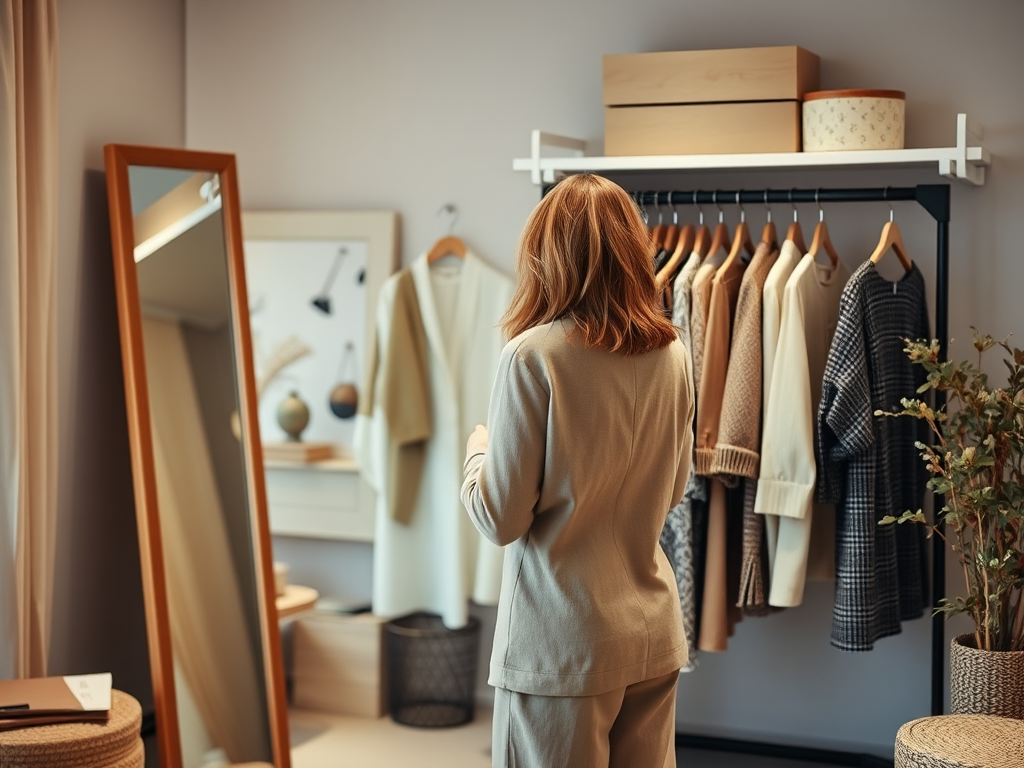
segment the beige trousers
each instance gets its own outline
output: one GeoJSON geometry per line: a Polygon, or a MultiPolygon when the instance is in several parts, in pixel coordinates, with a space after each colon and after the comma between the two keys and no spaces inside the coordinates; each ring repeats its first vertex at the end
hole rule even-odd
{"type": "Polygon", "coordinates": [[[493,722],[492,766],[499,768],[675,768],[675,712],[678,671],[666,675],[591,697],[554,697],[526,694],[496,688],[493,722]]]}

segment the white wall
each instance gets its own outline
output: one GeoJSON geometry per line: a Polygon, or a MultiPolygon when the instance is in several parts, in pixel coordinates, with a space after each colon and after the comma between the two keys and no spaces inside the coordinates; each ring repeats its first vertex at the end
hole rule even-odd
{"type": "MultiPolygon", "coordinates": [[[[446,221],[434,215],[444,202],[459,206],[458,233],[488,261],[511,272],[516,238],[539,193],[524,174],[511,173],[511,159],[527,155],[529,129],[538,128],[586,138],[599,153],[602,139],[601,54],[660,50],[798,44],[822,55],[822,87],[895,87],[908,92],[907,146],[952,145],[956,111],[967,111],[985,126],[995,165],[984,189],[953,188],[951,331],[963,340],[971,323],[997,334],[1024,332],[1017,220],[1024,207],[1024,103],[1019,96],[1024,57],[1018,38],[1024,26],[1024,4],[1011,0],[863,0],[852,2],[728,0],[521,0],[517,2],[354,0],[343,3],[259,0],[188,0],[186,4],[186,142],[192,148],[236,152],[244,208],[381,208],[398,210],[403,218],[403,261],[407,263],[441,234],[446,221]]],[[[678,721],[682,730],[886,752],[900,723],[929,712],[928,622],[916,622],[901,636],[881,641],[874,653],[850,655],[828,648],[830,588],[816,585],[802,609],[742,624],[728,654],[703,656],[701,670],[682,680],[678,721]]],[[[370,554],[366,545],[277,540],[277,554],[292,561],[294,575],[342,597],[368,596],[370,554]]],[[[940,182],[932,171],[737,173],[643,180],[645,188],[840,186],[877,186],[940,182]]],[[[834,240],[852,267],[872,249],[888,209],[874,204],[828,208],[834,240]]],[[[903,203],[896,208],[910,249],[929,280],[934,273],[934,224],[918,207],[903,203]]]]}
{"type": "Polygon", "coordinates": [[[184,144],[184,9],[181,0],[58,0],[60,88],[59,310],[60,434],[59,509],[51,674],[112,671],[115,686],[140,698],[145,712],[153,710],[127,432],[102,147],[111,142],[174,146],[184,144]]]}

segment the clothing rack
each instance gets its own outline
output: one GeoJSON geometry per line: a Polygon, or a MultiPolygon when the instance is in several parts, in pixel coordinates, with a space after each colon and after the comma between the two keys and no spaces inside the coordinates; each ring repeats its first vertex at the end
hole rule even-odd
{"type": "MultiPolygon", "coordinates": [[[[947,183],[906,187],[731,190],[653,191],[635,192],[632,197],[641,205],[743,205],[850,203],[911,201],[919,204],[936,221],[935,331],[942,359],[947,355],[948,330],[950,187],[947,183]]],[[[868,755],[795,746],[677,734],[677,744],[688,747],[753,754],[846,766],[891,766],[892,762],[868,755]]],[[[941,614],[932,617],[931,652],[931,715],[942,715],[944,710],[944,662],[946,650],[944,619],[941,614]]],[[[943,597],[946,577],[944,541],[933,535],[930,594],[934,605],[943,597]]],[[[937,410],[946,404],[945,392],[934,391],[934,406],[937,410]]],[[[936,497],[935,512],[943,507],[943,498],[936,497]]],[[[544,186],[542,194],[546,194],[550,186],[544,186]]]]}

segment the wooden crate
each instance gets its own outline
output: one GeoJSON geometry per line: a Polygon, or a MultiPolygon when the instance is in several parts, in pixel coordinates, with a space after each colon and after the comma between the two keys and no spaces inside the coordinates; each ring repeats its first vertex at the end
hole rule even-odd
{"type": "Polygon", "coordinates": [[[387,619],[367,613],[351,615],[315,613],[294,623],[294,647],[293,692],[294,706],[303,709],[376,718],[387,714],[387,692],[384,627],[387,619]]]}
{"type": "Polygon", "coordinates": [[[605,130],[605,156],[715,154],[790,152],[801,151],[801,104],[796,101],[676,105],[640,107],[610,107],[606,109],[605,130]]]}
{"type": "Polygon", "coordinates": [[[645,53],[603,56],[603,104],[611,106],[788,100],[800,100],[806,92],[818,90],[820,61],[818,56],[797,46],[645,53]]]}

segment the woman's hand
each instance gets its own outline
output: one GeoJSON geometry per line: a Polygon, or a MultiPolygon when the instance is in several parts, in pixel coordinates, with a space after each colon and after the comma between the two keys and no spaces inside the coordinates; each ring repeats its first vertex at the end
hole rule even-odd
{"type": "Polygon", "coordinates": [[[477,425],[467,441],[466,452],[467,459],[471,456],[475,454],[485,453],[488,446],[488,432],[486,426],[482,425],[477,425]]]}

